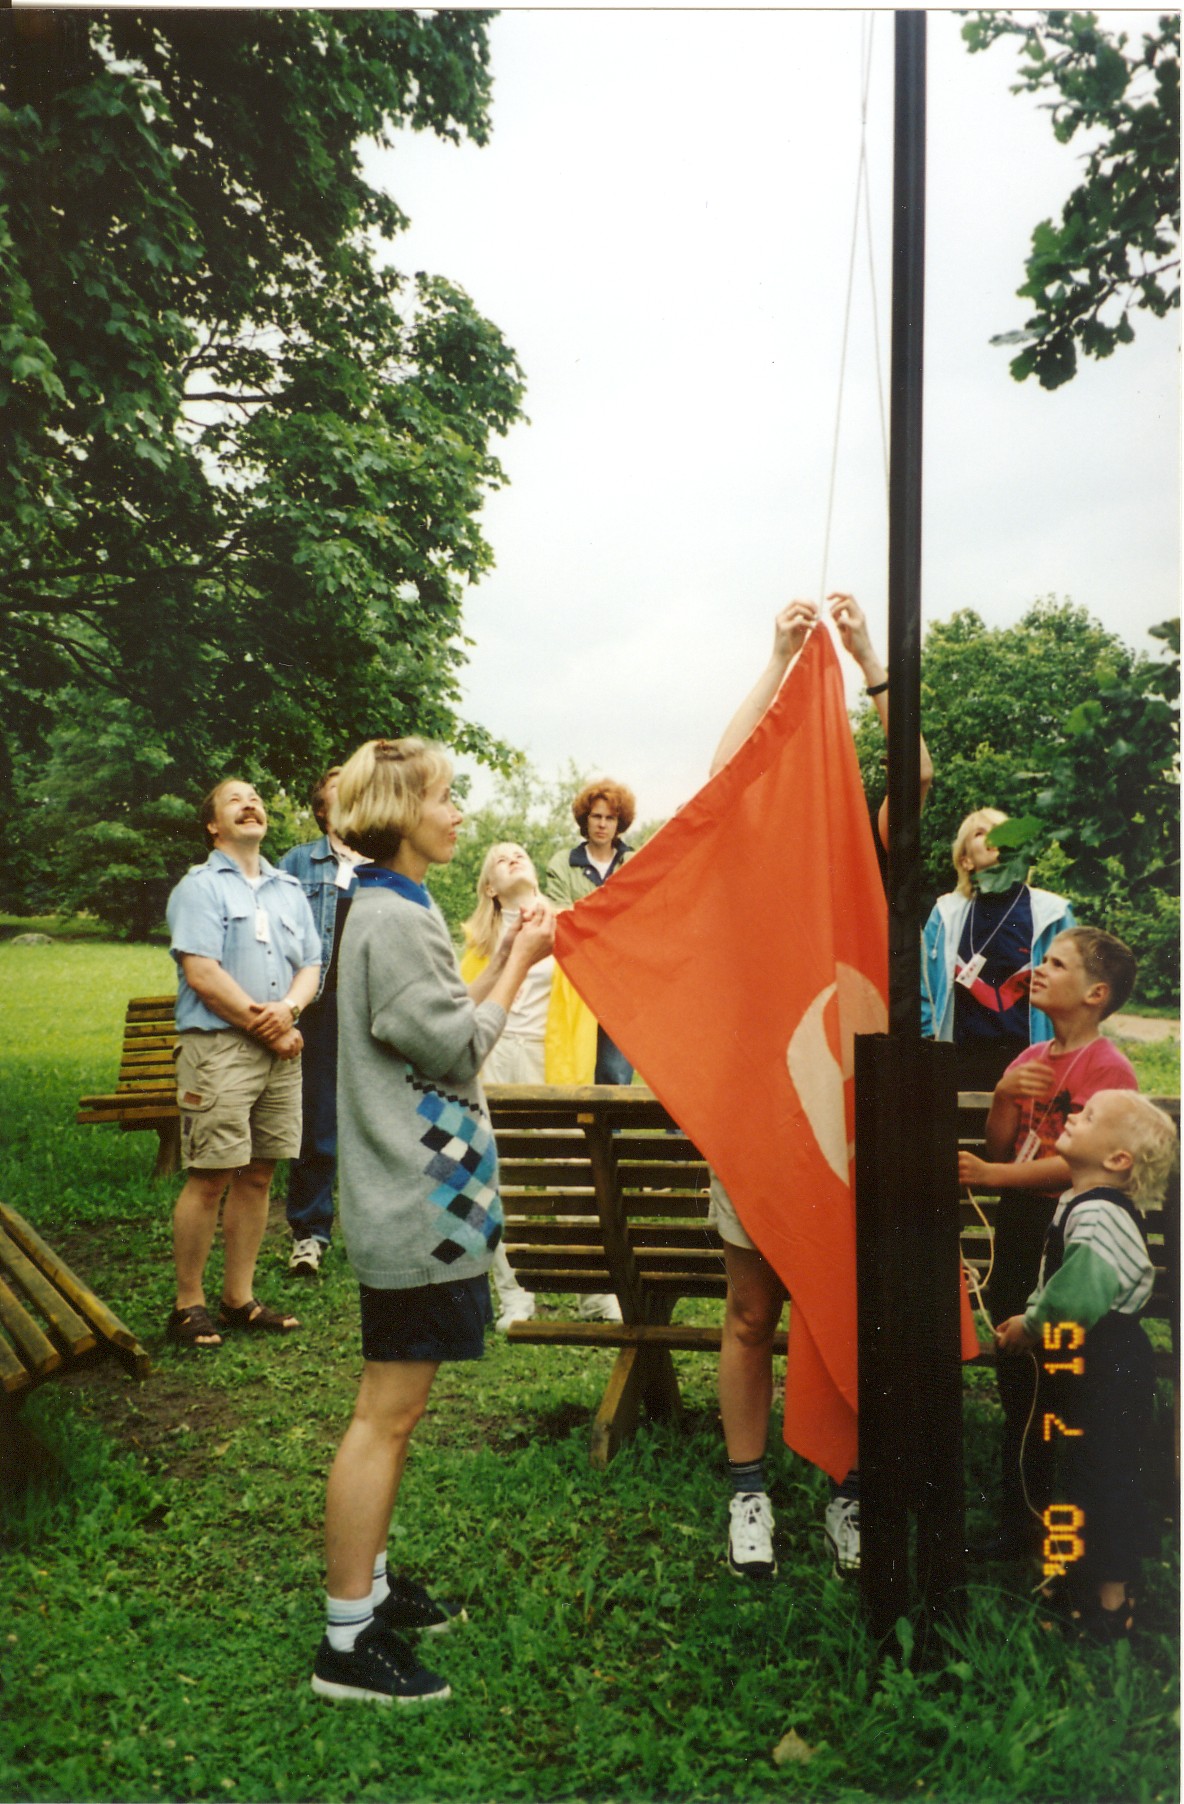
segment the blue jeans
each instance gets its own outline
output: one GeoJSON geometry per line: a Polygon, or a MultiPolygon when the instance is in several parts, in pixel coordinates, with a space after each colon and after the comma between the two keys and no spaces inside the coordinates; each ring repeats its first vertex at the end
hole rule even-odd
{"type": "Polygon", "coordinates": [[[303,1118],[301,1148],[298,1158],[290,1163],[286,1207],[287,1220],[295,1239],[315,1238],[327,1244],[331,1238],[337,1135],[336,1098],[337,1032],[337,992],[328,991],[301,1016],[300,1029],[305,1041],[302,1056],[302,1088],[303,1118]]]}
{"type": "Polygon", "coordinates": [[[597,1054],[593,1081],[598,1084],[618,1084],[627,1085],[632,1082],[633,1068],[601,1027],[597,1029],[597,1054]]]}

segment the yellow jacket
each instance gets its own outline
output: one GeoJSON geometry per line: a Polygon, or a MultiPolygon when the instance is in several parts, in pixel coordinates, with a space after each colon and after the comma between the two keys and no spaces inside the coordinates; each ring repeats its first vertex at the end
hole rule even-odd
{"type": "MultiPolygon", "coordinates": [[[[544,1060],[545,1080],[549,1085],[590,1085],[594,1078],[597,1049],[597,1021],[556,963],[554,972],[544,1040],[544,1060]]],[[[485,970],[490,960],[470,945],[461,958],[460,971],[463,981],[468,985],[485,970]]]]}

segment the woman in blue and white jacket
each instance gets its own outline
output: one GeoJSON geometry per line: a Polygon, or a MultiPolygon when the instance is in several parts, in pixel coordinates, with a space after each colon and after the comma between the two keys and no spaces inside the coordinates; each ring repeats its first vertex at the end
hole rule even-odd
{"type": "Polygon", "coordinates": [[[952,860],[957,877],[956,889],[938,899],[924,928],[922,946],[922,1033],[927,1037],[954,1043],[958,1051],[958,1088],[991,1092],[1009,1063],[1031,1043],[1054,1037],[1048,1018],[1030,1006],[1028,991],[1032,970],[1041,963],[1053,938],[1076,923],[1066,898],[1021,882],[995,894],[979,891],[978,875],[998,862],[999,849],[987,842],[991,830],[1009,817],[990,808],[973,811],[961,824],[952,846],[952,860]]]}

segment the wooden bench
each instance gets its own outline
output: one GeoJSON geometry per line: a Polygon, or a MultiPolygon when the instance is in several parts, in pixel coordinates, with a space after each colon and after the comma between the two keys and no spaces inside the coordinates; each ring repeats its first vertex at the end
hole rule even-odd
{"type": "Polygon", "coordinates": [[[179,1168],[180,1144],[173,1049],[176,1039],[174,1020],[175,995],[132,998],[127,1007],[122,1051],[116,1089],[113,1093],[81,1097],[76,1119],[77,1123],[111,1125],[126,1131],[156,1130],[159,1141],[153,1176],[166,1178],[179,1168]]]}
{"type": "MultiPolygon", "coordinates": [[[[617,1293],[624,1321],[620,1324],[551,1319],[512,1323],[507,1336],[514,1343],[618,1348],[619,1352],[592,1427],[591,1462],[602,1467],[634,1432],[643,1407],[653,1419],[668,1419],[682,1407],[671,1353],[686,1350],[719,1353],[722,1329],[671,1320],[681,1298],[724,1298],[726,1288],[722,1243],[707,1221],[709,1172],[701,1155],[648,1090],[638,1086],[541,1087],[489,1085],[487,1093],[498,1145],[507,1254],[521,1285],[534,1292],[617,1293]]],[[[1157,1353],[1157,1369],[1176,1384],[1179,1298],[1179,1191],[1163,1207],[1148,1212],[1147,1225],[1158,1276],[1148,1314],[1168,1323],[1170,1347],[1157,1353]]],[[[965,1092],[960,1099],[960,1139],[972,1150],[980,1150],[989,1096],[965,1092]]],[[[963,1254],[974,1268],[985,1269],[988,1233],[968,1199],[962,1203],[963,1254]]],[[[1156,1099],[1179,1121],[1179,1099],[1156,1099]]],[[[992,1224],[998,1199],[988,1197],[983,1210],[992,1224]]],[[[995,1350],[986,1347],[979,1359],[990,1363],[995,1350]]]]}
{"type": "Polygon", "coordinates": [[[9,1476],[16,1474],[19,1435],[17,1417],[28,1392],[53,1377],[112,1357],[140,1380],[151,1372],[149,1355],[133,1334],[15,1210],[0,1202],[0,1457],[9,1476]]]}
{"type": "Polygon", "coordinates": [[[726,1287],[721,1242],[706,1222],[708,1173],[701,1155],[648,1090],[636,1086],[540,1087],[490,1085],[487,1092],[498,1146],[508,1256],[522,1286],[533,1291],[591,1294],[615,1291],[624,1317],[623,1324],[535,1320],[510,1326],[511,1341],[613,1347],[620,1349],[592,1430],[592,1462],[603,1466],[634,1431],[643,1405],[656,1420],[678,1413],[681,1398],[670,1354],[676,1349],[719,1350],[718,1327],[672,1324],[673,1308],[682,1297],[724,1297],[726,1287]]]}

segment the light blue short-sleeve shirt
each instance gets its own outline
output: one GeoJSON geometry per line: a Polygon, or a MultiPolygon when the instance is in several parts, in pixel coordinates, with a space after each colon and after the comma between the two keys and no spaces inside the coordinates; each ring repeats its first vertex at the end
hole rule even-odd
{"type": "Polygon", "coordinates": [[[178,965],[178,991],[175,1014],[177,1031],[225,1031],[229,1024],[200,1000],[185,978],[180,958],[186,953],[214,959],[255,1002],[265,1003],[286,997],[297,970],[321,963],[321,941],[312,913],[298,879],[260,859],[261,881],[254,888],[235,861],[221,850],[213,850],[204,865],[193,867],[172,891],[167,906],[171,953],[178,965]]]}

